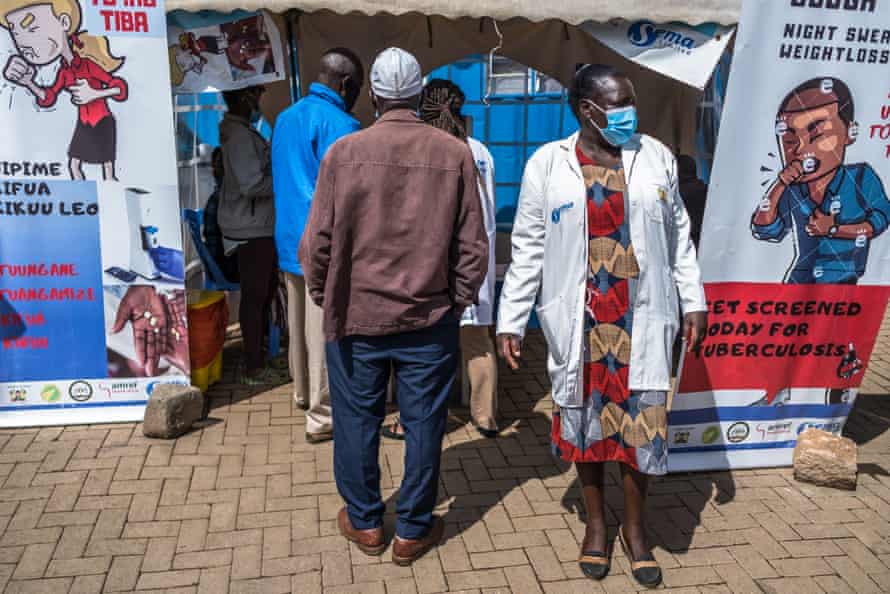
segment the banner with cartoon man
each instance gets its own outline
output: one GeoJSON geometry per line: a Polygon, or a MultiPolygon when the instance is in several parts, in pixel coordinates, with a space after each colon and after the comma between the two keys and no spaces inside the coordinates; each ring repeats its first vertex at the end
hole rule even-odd
{"type": "Polygon", "coordinates": [[[890,294],[890,92],[890,3],[873,0],[850,2],[806,2],[802,0],[745,0],[705,216],[700,256],[710,310],[708,339],[702,350],[688,355],[671,414],[671,469],[680,470],[789,465],[798,434],[812,426],[840,434],[861,385],[890,294]]]}
{"type": "Polygon", "coordinates": [[[5,139],[0,149],[0,426],[87,423],[141,419],[149,391],[159,382],[188,383],[189,358],[184,287],[184,272],[163,3],[120,0],[0,0],[0,125],[5,139]]]}

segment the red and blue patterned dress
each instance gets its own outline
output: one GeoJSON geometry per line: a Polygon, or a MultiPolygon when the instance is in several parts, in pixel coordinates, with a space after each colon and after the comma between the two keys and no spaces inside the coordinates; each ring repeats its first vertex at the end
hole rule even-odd
{"type": "Polygon", "coordinates": [[[576,408],[561,407],[553,414],[552,441],[555,454],[567,462],[622,462],[648,475],[664,475],[667,471],[667,437],[666,391],[633,391],[629,389],[629,372],[635,291],[639,270],[630,236],[624,169],[600,166],[584,155],[578,147],[577,154],[587,188],[588,246],[589,265],[586,297],[583,381],[583,406],[576,408]]]}

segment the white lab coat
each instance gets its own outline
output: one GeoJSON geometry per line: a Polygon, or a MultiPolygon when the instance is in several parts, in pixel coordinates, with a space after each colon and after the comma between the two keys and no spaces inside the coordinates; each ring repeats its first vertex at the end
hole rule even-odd
{"type": "MultiPolygon", "coordinates": [[[[548,346],[548,364],[553,400],[561,407],[582,407],[584,314],[588,265],[586,189],[576,152],[578,134],[544,146],[531,157],[525,169],[512,236],[512,262],[506,275],[500,301],[497,332],[523,336],[531,309],[540,290],[537,312],[548,346]]],[[[676,161],[668,149],[652,137],[637,135],[621,150],[628,194],[630,235],[640,270],[634,303],[629,386],[631,390],[670,390],[672,347],[678,328],[678,308],[685,313],[707,310],[695,249],[689,237],[690,222],[678,190],[676,161]]]]}
{"type": "Polygon", "coordinates": [[[493,312],[495,297],[495,267],[496,211],[494,162],[490,152],[482,143],[472,138],[467,139],[480,175],[479,192],[482,203],[485,230],[489,244],[488,271],[479,292],[478,305],[471,305],[465,309],[461,319],[461,326],[488,326],[493,324],[493,312]]]}

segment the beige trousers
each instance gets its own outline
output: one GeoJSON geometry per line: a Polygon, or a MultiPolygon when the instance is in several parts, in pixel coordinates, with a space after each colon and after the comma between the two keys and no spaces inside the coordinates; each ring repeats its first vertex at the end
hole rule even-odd
{"type": "Polygon", "coordinates": [[[303,277],[285,272],[288,298],[289,358],[289,366],[294,385],[294,399],[297,405],[308,406],[306,417],[306,432],[312,434],[322,433],[332,430],[330,395],[325,357],[325,343],[323,329],[323,310],[312,301],[308,294],[303,277]]]}
{"type": "Polygon", "coordinates": [[[460,331],[460,345],[462,356],[462,380],[463,402],[469,400],[472,419],[475,424],[484,429],[497,429],[497,364],[496,351],[490,335],[488,326],[461,326],[460,331]]]}

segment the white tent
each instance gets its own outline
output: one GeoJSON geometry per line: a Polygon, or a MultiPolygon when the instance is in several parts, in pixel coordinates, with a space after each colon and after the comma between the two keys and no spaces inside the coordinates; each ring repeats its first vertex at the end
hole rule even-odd
{"type": "MultiPolygon", "coordinates": [[[[631,76],[636,87],[641,119],[640,128],[679,151],[694,153],[698,105],[703,95],[699,90],[630,62],[598,41],[577,25],[590,21],[607,22],[615,19],[668,22],[737,24],[743,0],[485,0],[299,0],[167,0],[167,11],[196,12],[206,10],[228,13],[238,9],[271,11],[283,38],[290,33],[297,42],[293,65],[298,66],[298,81],[304,93],[316,76],[319,58],[328,47],[349,46],[368,66],[379,51],[393,44],[415,53],[426,72],[470,55],[486,54],[497,45],[499,54],[554,78],[565,85],[570,83],[578,63],[596,62],[617,64],[631,76]]],[[[291,80],[268,85],[261,106],[269,123],[292,102],[291,80]]],[[[373,111],[365,93],[361,94],[355,112],[365,126],[373,122],[373,111]]],[[[183,171],[183,195],[190,195],[187,185],[198,180],[190,165],[198,160],[196,154],[183,171]]],[[[500,245],[498,261],[501,267],[506,261],[507,252],[500,245]]],[[[183,204],[201,205],[194,196],[183,198],[183,204]]],[[[293,77],[290,60],[286,65],[288,76],[293,77]]],[[[501,244],[506,235],[498,234],[501,244]]]]}
{"type": "Polygon", "coordinates": [[[267,0],[171,0],[166,4],[169,11],[180,9],[189,11],[212,10],[227,12],[236,8],[248,10],[265,9],[278,12],[294,9],[306,12],[328,10],[341,14],[359,12],[368,15],[383,13],[398,15],[410,13],[441,16],[453,19],[464,17],[491,17],[499,20],[519,17],[534,21],[557,19],[574,25],[590,20],[603,22],[618,17],[629,20],[646,19],[656,22],[679,21],[694,24],[709,22],[732,24],[738,22],[742,0],[558,0],[554,1],[528,0],[490,0],[483,2],[476,0],[267,0]]]}

